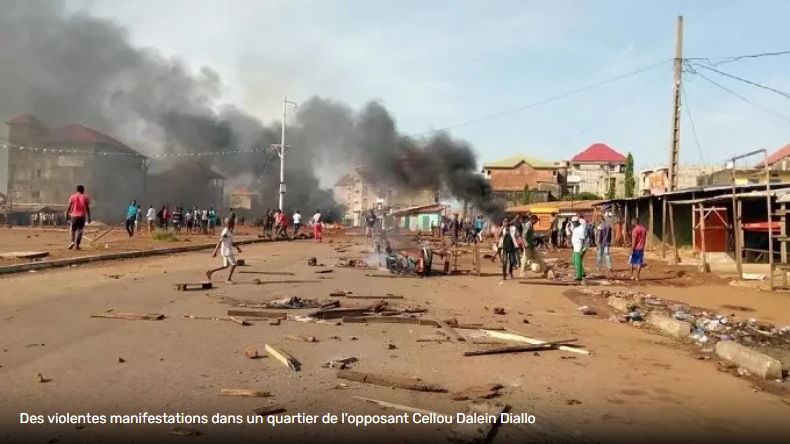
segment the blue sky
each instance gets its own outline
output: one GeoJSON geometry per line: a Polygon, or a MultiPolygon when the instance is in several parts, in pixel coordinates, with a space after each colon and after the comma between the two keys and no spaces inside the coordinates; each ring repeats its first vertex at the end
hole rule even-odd
{"type": "MultiPolygon", "coordinates": [[[[194,69],[207,64],[220,72],[226,85],[226,97],[264,120],[277,119],[284,90],[296,102],[316,93],[357,106],[371,99],[381,99],[391,111],[405,133],[419,133],[479,119],[582,88],[667,59],[665,64],[632,77],[543,105],[453,129],[452,133],[473,143],[483,162],[519,154],[550,160],[568,159],[594,142],[605,142],[620,152],[633,152],[638,168],[665,163],[669,157],[672,75],[676,16],[682,14],[685,19],[684,57],[718,57],[790,50],[790,1],[684,0],[554,0],[550,1],[508,0],[397,0],[250,0],[154,1],[74,0],[99,15],[113,17],[130,27],[135,41],[188,61],[194,69]]],[[[704,73],[712,80],[785,117],[786,122],[734,97],[692,74],[684,78],[688,104],[684,110],[681,163],[719,163],[729,156],[761,148],[776,150],[790,142],[790,99],[711,73],[704,73]],[[689,109],[698,135],[698,147],[690,124],[689,109]]],[[[790,55],[744,60],[720,66],[719,70],[790,92],[790,55]]]]}

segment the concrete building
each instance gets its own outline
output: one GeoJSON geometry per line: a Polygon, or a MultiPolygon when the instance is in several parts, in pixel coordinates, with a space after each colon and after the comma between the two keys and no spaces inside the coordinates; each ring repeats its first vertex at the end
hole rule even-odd
{"type": "Polygon", "coordinates": [[[391,189],[387,187],[376,185],[371,168],[365,165],[358,165],[352,168],[350,172],[339,179],[334,188],[335,198],[346,207],[346,213],[344,219],[346,223],[356,227],[361,226],[366,213],[370,210],[374,210],[379,214],[387,214],[409,208],[427,205],[436,204],[438,196],[436,190],[428,189],[415,192],[405,192],[391,189]]]}
{"type": "MultiPolygon", "coordinates": [[[[663,194],[667,189],[669,168],[666,165],[657,167],[644,169],[639,172],[637,183],[639,190],[639,195],[643,196],[663,194]]],[[[680,165],[678,173],[678,190],[697,187],[697,177],[706,175],[725,169],[720,165],[680,165]]]]}
{"type": "Polygon", "coordinates": [[[230,191],[228,198],[228,207],[236,209],[252,210],[257,198],[257,194],[252,192],[247,187],[238,187],[230,191]]]}
{"type": "Polygon", "coordinates": [[[571,159],[568,171],[568,192],[572,194],[583,193],[592,193],[602,197],[606,196],[611,186],[617,188],[618,182],[620,185],[619,196],[624,194],[624,182],[626,162],[626,156],[614,150],[604,143],[594,143],[571,159]]]}
{"type": "Polygon", "coordinates": [[[79,124],[73,124],[51,129],[32,114],[23,114],[7,121],[8,131],[7,177],[8,203],[10,213],[26,213],[44,207],[60,210],[66,210],[69,197],[74,192],[77,185],[83,184],[92,200],[92,212],[94,219],[109,222],[121,221],[124,217],[124,209],[132,199],[139,199],[144,195],[147,163],[146,157],[119,141],[103,133],[79,124]]]}
{"type": "Polygon", "coordinates": [[[398,225],[400,229],[411,231],[431,231],[433,227],[440,226],[442,218],[446,209],[444,205],[438,204],[427,205],[400,210],[392,213],[398,220],[398,225]]]}
{"type": "Polygon", "coordinates": [[[168,169],[159,173],[150,175],[148,182],[148,202],[143,202],[157,207],[164,205],[188,208],[193,206],[204,207],[213,207],[218,209],[224,207],[224,185],[226,178],[212,169],[201,161],[194,159],[171,162],[168,169]]]}
{"type": "Polygon", "coordinates": [[[516,156],[483,165],[483,173],[490,183],[494,194],[512,205],[523,203],[523,197],[526,189],[530,190],[531,202],[546,201],[559,198],[565,194],[565,190],[567,170],[567,162],[548,162],[525,156],[516,156]]]}

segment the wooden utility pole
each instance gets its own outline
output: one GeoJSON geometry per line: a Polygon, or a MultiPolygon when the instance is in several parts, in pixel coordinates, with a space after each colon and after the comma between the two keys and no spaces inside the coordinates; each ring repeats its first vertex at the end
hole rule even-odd
{"type": "MultiPolygon", "coordinates": [[[[678,179],[680,139],[681,115],[682,78],[683,58],[682,52],[683,46],[683,17],[678,15],[676,34],[676,43],[674,65],[674,80],[672,124],[669,168],[667,192],[671,192],[677,190],[678,179]]],[[[666,259],[666,249],[668,205],[667,198],[664,198],[662,209],[662,257],[666,259]]]]}

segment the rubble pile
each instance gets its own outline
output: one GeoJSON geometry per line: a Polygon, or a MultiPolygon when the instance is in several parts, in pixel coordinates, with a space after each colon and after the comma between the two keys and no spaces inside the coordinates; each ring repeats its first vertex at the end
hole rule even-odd
{"type": "Polygon", "coordinates": [[[613,296],[623,299],[629,304],[630,312],[616,319],[622,322],[641,322],[648,314],[653,313],[669,317],[692,324],[694,331],[688,338],[697,345],[709,347],[719,341],[733,341],[748,347],[773,347],[790,350],[790,326],[776,326],[769,323],[761,322],[754,318],[744,319],[731,314],[717,314],[679,302],[661,299],[650,294],[634,291],[618,291],[585,289],[581,292],[606,298],[613,296]]]}

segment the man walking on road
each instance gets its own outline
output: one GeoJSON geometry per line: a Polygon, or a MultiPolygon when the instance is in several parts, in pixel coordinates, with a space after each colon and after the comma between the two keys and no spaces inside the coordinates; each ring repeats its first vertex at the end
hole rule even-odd
{"type": "Polygon", "coordinates": [[[126,230],[128,234],[129,238],[133,237],[135,230],[135,225],[137,218],[138,208],[136,200],[133,200],[129,206],[127,210],[127,215],[125,225],[126,230]]]}
{"type": "MultiPolygon", "coordinates": [[[[237,261],[233,249],[233,236],[234,222],[229,218],[225,218],[225,227],[222,232],[219,240],[213,252],[212,257],[216,257],[218,252],[221,252],[223,260],[223,266],[206,272],[206,276],[210,281],[214,273],[225,269],[230,268],[229,274],[226,283],[233,284],[232,277],[237,265],[237,261]]],[[[241,249],[236,245],[236,250],[241,254],[241,249]]]]}
{"type": "Polygon", "coordinates": [[[541,257],[540,253],[536,248],[534,236],[534,227],[538,221],[538,215],[531,214],[523,229],[523,255],[521,263],[521,271],[522,277],[526,277],[526,272],[530,263],[534,262],[538,264],[541,273],[546,274],[547,268],[541,257]]]}
{"type": "Polygon", "coordinates": [[[571,221],[573,228],[571,237],[571,241],[573,248],[573,261],[575,272],[575,280],[582,281],[585,275],[583,265],[584,256],[587,250],[587,240],[585,223],[583,225],[578,217],[574,216],[571,221]]]}
{"type": "Polygon", "coordinates": [[[646,243],[646,232],[645,227],[641,226],[638,219],[634,218],[632,221],[633,230],[631,235],[632,241],[632,248],[629,261],[631,266],[631,280],[639,281],[641,269],[643,265],[644,255],[644,251],[646,243]]]}
{"type": "Polygon", "coordinates": [[[597,271],[602,271],[602,266],[605,259],[606,271],[608,275],[612,270],[612,261],[610,251],[613,235],[613,229],[609,221],[605,217],[600,217],[598,226],[596,228],[598,248],[596,258],[597,271]]]}
{"type": "Polygon", "coordinates": [[[151,234],[154,232],[155,228],[155,223],[157,216],[156,210],[154,209],[152,205],[149,205],[149,208],[147,213],[148,229],[148,233],[151,234]]]}
{"type": "Polygon", "coordinates": [[[293,221],[294,229],[293,236],[296,237],[298,233],[301,226],[301,219],[302,217],[299,211],[300,210],[296,210],[293,216],[293,221]]]}
{"type": "Polygon", "coordinates": [[[90,200],[88,196],[84,194],[85,190],[83,185],[78,185],[76,189],[78,191],[70,197],[67,212],[67,216],[71,217],[70,241],[69,250],[80,250],[80,246],[85,225],[91,223],[90,206],[90,200]]]}

